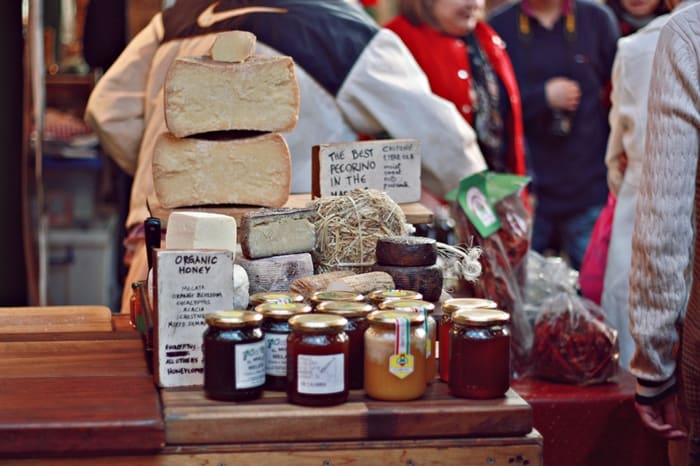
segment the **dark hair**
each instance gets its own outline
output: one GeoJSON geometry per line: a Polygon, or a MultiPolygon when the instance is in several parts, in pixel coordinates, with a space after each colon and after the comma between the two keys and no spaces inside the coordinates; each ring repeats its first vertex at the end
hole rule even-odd
{"type": "Polygon", "coordinates": [[[416,25],[427,24],[439,30],[439,26],[432,13],[430,6],[431,0],[400,0],[398,6],[399,10],[399,14],[407,18],[412,24],[416,25]]]}

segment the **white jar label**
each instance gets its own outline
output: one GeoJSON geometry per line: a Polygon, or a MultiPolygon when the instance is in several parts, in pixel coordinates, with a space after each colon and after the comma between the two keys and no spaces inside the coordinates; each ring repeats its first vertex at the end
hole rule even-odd
{"type": "Polygon", "coordinates": [[[297,360],[297,392],[307,394],[326,394],[342,392],[345,387],[345,359],[344,354],[323,355],[298,355],[297,360]]]}
{"type": "Polygon", "coordinates": [[[258,342],[247,344],[238,344],[235,348],[235,383],[236,389],[242,389],[258,387],[264,385],[265,379],[265,342],[262,340],[258,342]]]}
{"type": "Polygon", "coordinates": [[[266,374],[273,376],[286,376],[287,372],[287,334],[281,334],[265,333],[265,352],[266,374]]]}

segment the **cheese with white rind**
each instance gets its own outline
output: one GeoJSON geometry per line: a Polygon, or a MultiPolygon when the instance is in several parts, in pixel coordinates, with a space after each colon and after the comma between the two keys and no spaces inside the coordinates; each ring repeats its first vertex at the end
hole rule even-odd
{"type": "Polygon", "coordinates": [[[316,237],[314,224],[309,221],[315,210],[308,208],[280,208],[278,209],[261,209],[248,212],[243,215],[240,221],[240,242],[243,254],[248,258],[253,259],[282,255],[309,252],[314,249],[316,237]]]}
{"type": "Polygon", "coordinates": [[[171,213],[168,218],[165,241],[165,247],[169,249],[183,249],[187,250],[202,249],[221,249],[230,250],[235,254],[237,242],[237,226],[234,218],[227,215],[213,213],[177,211],[171,213]]]}
{"type": "Polygon", "coordinates": [[[236,139],[222,138],[178,138],[168,133],[162,133],[156,143],[153,159],[153,173],[155,193],[163,208],[172,208],[203,205],[243,204],[270,207],[281,207],[287,202],[290,193],[291,163],[289,149],[283,137],[277,133],[268,133],[253,137],[236,139]]]}
{"type": "Polygon", "coordinates": [[[292,130],[297,125],[299,110],[299,91],[295,76],[293,60],[286,56],[272,56],[254,55],[242,63],[228,63],[214,60],[209,57],[183,57],[176,59],[169,69],[164,86],[165,118],[168,130],[179,138],[208,132],[235,130],[250,130],[272,132],[284,132],[292,130]]]}
{"type": "Polygon", "coordinates": [[[395,289],[395,284],[392,276],[384,272],[368,272],[340,278],[335,280],[328,284],[327,291],[349,291],[361,294],[366,295],[373,291],[380,289],[395,289]]]}
{"type": "Polygon", "coordinates": [[[254,54],[256,42],[256,36],[248,31],[235,30],[231,31],[225,31],[218,34],[212,47],[210,53],[213,60],[234,63],[243,62],[254,54]]]}
{"type": "Polygon", "coordinates": [[[233,268],[233,298],[232,309],[245,309],[248,307],[250,295],[249,290],[249,281],[247,273],[243,267],[234,263],[233,268]]]}
{"type": "Polygon", "coordinates": [[[276,256],[258,259],[249,259],[239,255],[236,259],[236,263],[242,266],[245,270],[248,276],[249,282],[249,293],[254,294],[259,292],[272,291],[287,291],[293,281],[299,278],[313,275],[313,262],[310,253],[295,254],[276,256]]]}

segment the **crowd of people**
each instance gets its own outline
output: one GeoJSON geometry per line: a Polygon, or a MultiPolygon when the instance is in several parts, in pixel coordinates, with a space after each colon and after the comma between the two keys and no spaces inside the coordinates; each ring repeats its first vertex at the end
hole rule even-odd
{"type": "Polygon", "coordinates": [[[700,272],[694,261],[700,244],[695,235],[696,178],[700,137],[699,40],[700,8],[672,0],[515,0],[490,9],[484,0],[398,0],[398,16],[379,26],[354,0],[270,0],[260,10],[248,2],[228,0],[217,2],[214,24],[197,23],[211,0],[179,0],[155,16],[149,25],[131,41],[98,83],[88,103],[86,119],[99,135],[103,147],[134,180],[127,226],[135,255],[125,284],[146,277],[142,225],[148,215],[146,201],[153,192],[151,161],[155,137],[166,129],[162,111],[165,71],[177,56],[206,54],[217,32],[234,29],[251,30],[258,38],[257,53],[293,56],[302,99],[298,127],[286,136],[292,156],[292,192],[309,192],[311,146],[318,143],[384,135],[417,138],[422,142],[424,192],[432,206],[465,177],[484,169],[531,176],[533,220],[532,249],[564,256],[575,270],[581,267],[593,227],[611,194],[616,201],[602,292],[602,308],[620,335],[621,365],[638,378],[637,406],[643,423],[671,440],[690,438],[687,458],[676,464],[700,464],[698,365],[700,338],[700,287],[692,285],[700,272]],[[680,416],[677,401],[685,404],[680,416]],[[677,384],[685,389],[676,397],[677,384]]]}

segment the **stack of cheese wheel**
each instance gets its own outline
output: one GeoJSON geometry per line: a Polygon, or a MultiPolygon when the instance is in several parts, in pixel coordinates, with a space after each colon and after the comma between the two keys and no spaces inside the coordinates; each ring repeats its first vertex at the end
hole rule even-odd
{"type": "Polygon", "coordinates": [[[373,271],[380,271],[388,273],[393,279],[397,288],[416,291],[422,295],[424,300],[434,302],[439,301],[442,291],[443,277],[441,269],[437,264],[437,244],[435,240],[430,238],[411,236],[387,236],[378,240],[376,247],[376,263],[373,267],[373,271]]]}
{"type": "Polygon", "coordinates": [[[242,31],[227,31],[217,36],[209,56],[177,58],[171,65],[164,86],[165,118],[168,131],[158,138],[154,151],[152,168],[156,195],[161,205],[167,209],[190,206],[238,204],[280,208],[290,198],[291,160],[288,146],[280,132],[291,131],[297,124],[299,109],[299,91],[295,76],[293,61],[289,56],[255,56],[255,35],[242,31]]]}

